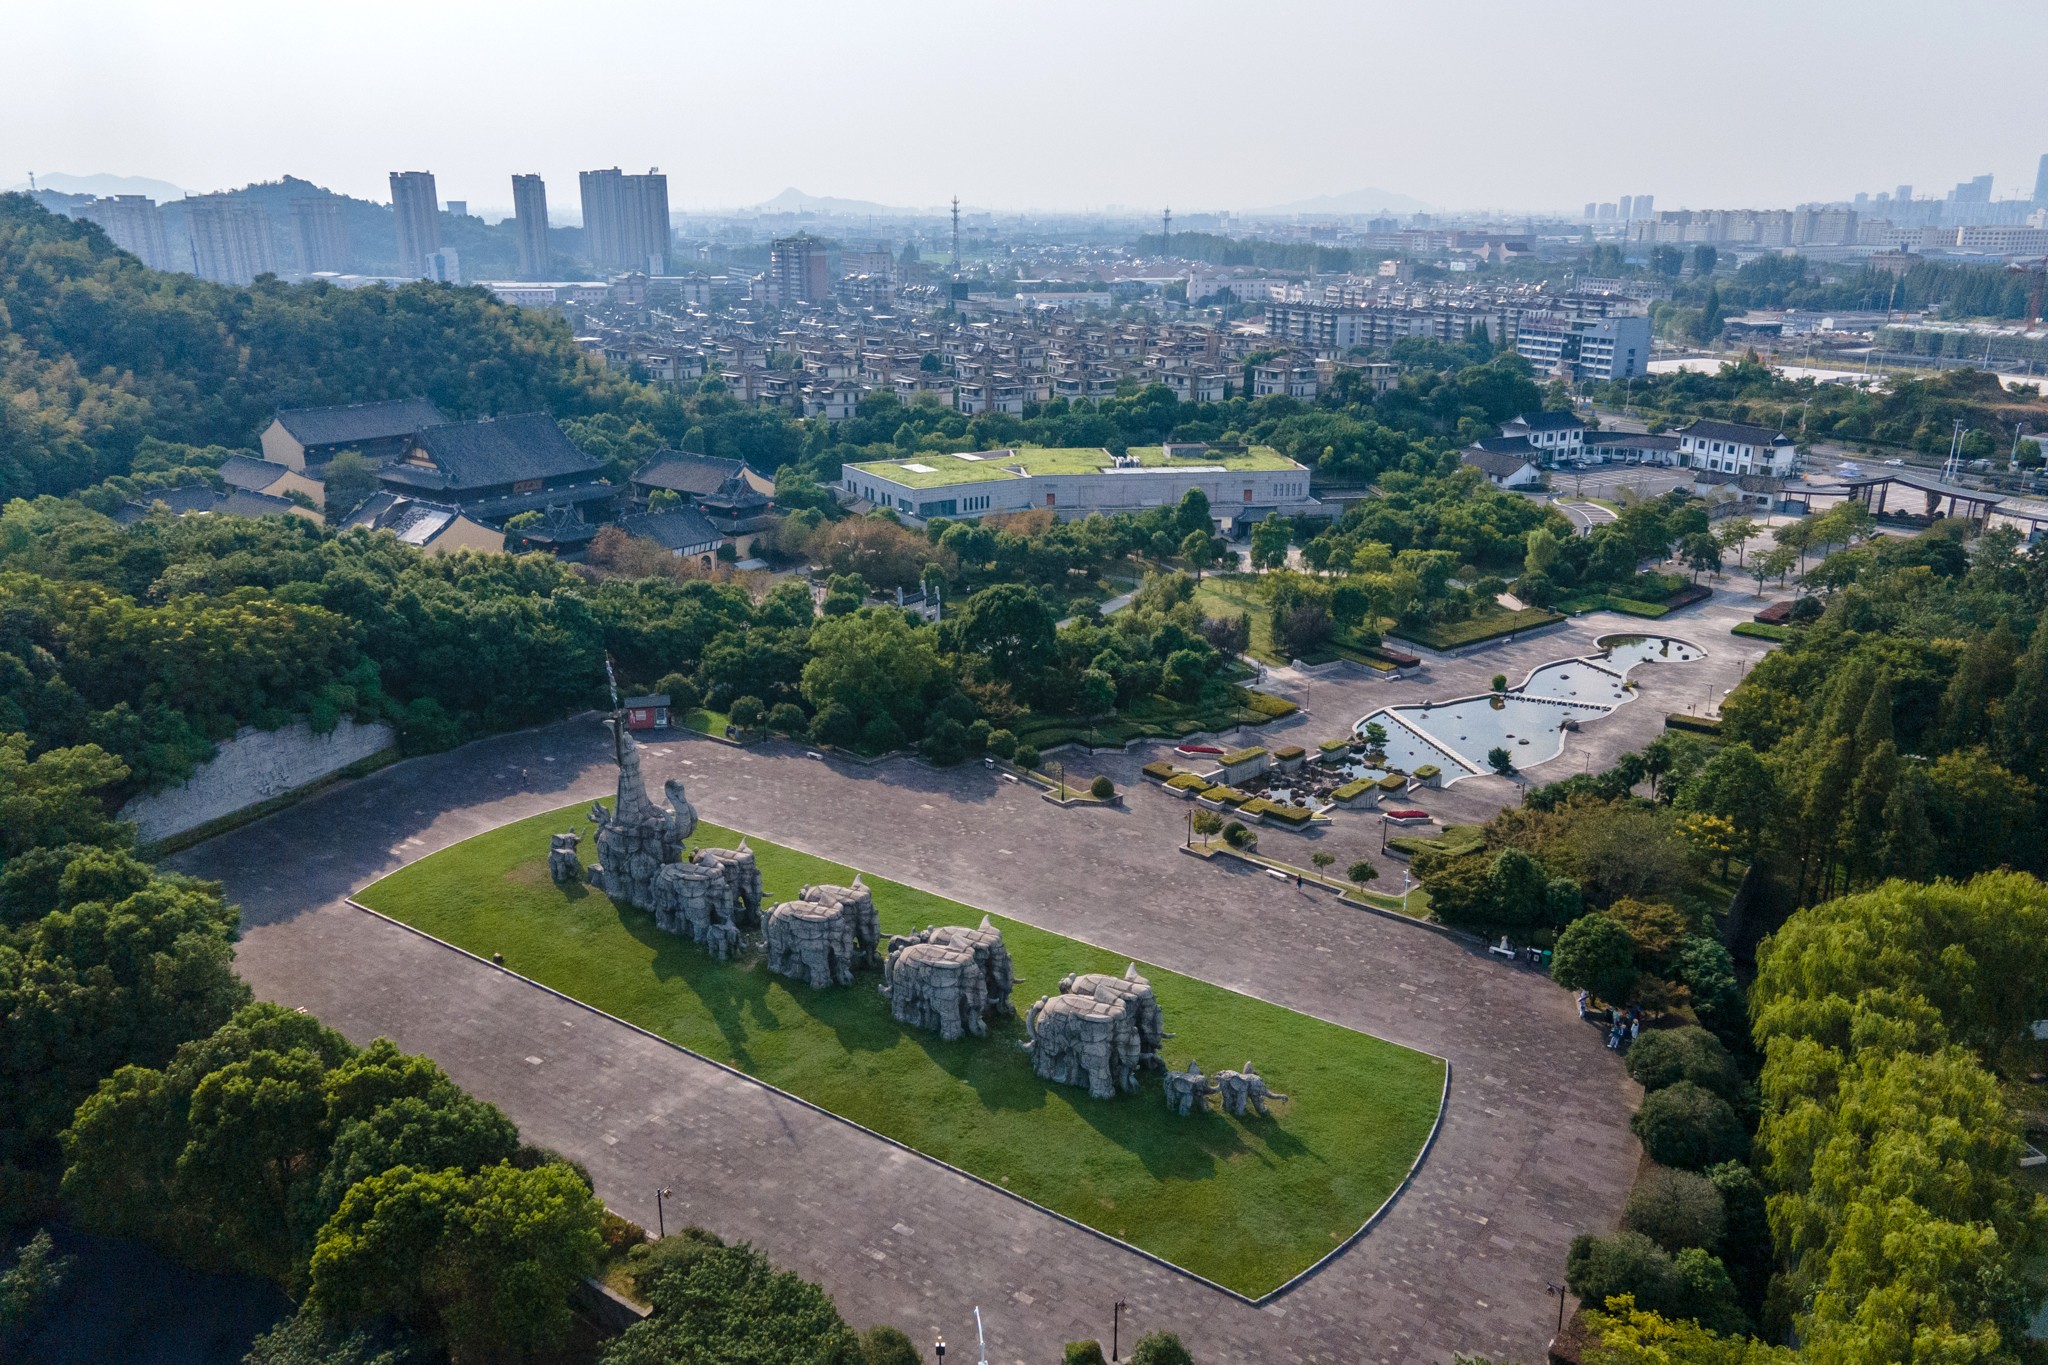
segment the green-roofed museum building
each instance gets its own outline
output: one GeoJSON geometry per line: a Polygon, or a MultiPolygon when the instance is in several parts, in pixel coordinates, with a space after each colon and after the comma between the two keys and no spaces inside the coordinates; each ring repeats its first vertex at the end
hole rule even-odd
{"type": "Polygon", "coordinates": [[[904,459],[844,465],[838,487],[845,498],[894,509],[905,519],[962,518],[1045,507],[1063,518],[1132,511],[1177,504],[1190,489],[1201,489],[1218,519],[1237,531],[1276,509],[1290,515],[1314,508],[1307,469],[1271,448],[1181,444],[1131,448],[1121,457],[1100,448],[1021,447],[988,451],[917,455],[904,459]]]}

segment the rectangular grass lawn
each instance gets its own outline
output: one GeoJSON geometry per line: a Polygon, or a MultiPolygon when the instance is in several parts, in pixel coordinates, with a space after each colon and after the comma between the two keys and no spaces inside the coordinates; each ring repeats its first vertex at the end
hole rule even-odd
{"type": "MultiPolygon", "coordinates": [[[[1153,1075],[1140,1092],[1107,1102],[1040,1080],[1030,1068],[1021,1018],[992,1022],[988,1037],[950,1043],[894,1022],[872,972],[848,988],[818,990],[769,974],[754,955],[725,964],[588,886],[558,887],[546,872],[549,833],[587,827],[583,804],[501,827],[407,865],[357,894],[362,904],[482,956],[502,951],[506,967],[1253,1298],[1270,1292],[1348,1239],[1402,1181],[1435,1123],[1445,1081],[1441,1060],[1142,962],[1165,1016],[1168,1065],[1197,1061],[1210,1073],[1252,1060],[1271,1086],[1294,1097],[1269,1119],[1171,1115],[1153,1075]]],[[[993,916],[1016,963],[1018,1014],[1070,972],[1122,972],[1127,959],[1015,921],[993,916]]],[[[935,924],[978,924],[983,912],[915,888],[867,875],[885,935],[935,924]]],[[[854,870],[751,837],[770,905],[810,884],[851,883],[854,870]]],[[[733,847],[739,833],[700,823],[691,844],[733,847]]]]}

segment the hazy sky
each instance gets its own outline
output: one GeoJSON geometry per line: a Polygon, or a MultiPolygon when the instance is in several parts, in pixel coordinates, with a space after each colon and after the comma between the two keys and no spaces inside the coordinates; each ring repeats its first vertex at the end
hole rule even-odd
{"type": "Polygon", "coordinates": [[[754,204],[785,189],[914,206],[961,200],[998,208],[1248,208],[1374,186],[1447,207],[1550,208],[1648,191],[1661,207],[1778,206],[1913,183],[1923,194],[1990,170],[2002,195],[2030,185],[2048,138],[2035,62],[2048,47],[2048,4],[2040,0],[1656,0],[1610,3],[1533,0],[1310,0],[877,3],[759,0],[712,4],[494,0],[76,3],[0,0],[10,57],[0,99],[0,185],[34,172],[145,174],[200,192],[293,173],[353,194],[387,200],[389,169],[432,169],[442,197],[509,206],[511,172],[542,172],[555,210],[575,212],[575,171],[603,165],[667,171],[675,210],[754,204]]]}

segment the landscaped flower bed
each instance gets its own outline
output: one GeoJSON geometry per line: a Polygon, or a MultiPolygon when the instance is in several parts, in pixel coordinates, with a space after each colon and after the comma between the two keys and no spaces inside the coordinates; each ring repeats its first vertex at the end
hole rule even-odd
{"type": "Polygon", "coordinates": [[[1163,782],[1170,782],[1180,770],[1175,765],[1163,760],[1159,760],[1144,765],[1141,771],[1144,776],[1163,782]]]}
{"type": "Polygon", "coordinates": [[[1378,784],[1375,780],[1362,778],[1354,780],[1336,788],[1332,795],[1332,799],[1341,804],[1348,804],[1358,800],[1378,790],[1378,784]]]}
{"type": "Polygon", "coordinates": [[[1387,810],[1382,815],[1388,822],[1398,824],[1408,824],[1429,823],[1434,819],[1427,812],[1414,809],[1387,810]]]}
{"type": "Polygon", "coordinates": [[[1203,803],[1214,807],[1235,809],[1251,798],[1247,793],[1226,785],[1217,785],[1201,792],[1198,799],[1203,803]]]}
{"type": "Polygon", "coordinates": [[[1197,794],[1207,789],[1210,784],[1208,779],[1195,773],[1182,771],[1166,781],[1167,788],[1185,794],[1197,794]]]}

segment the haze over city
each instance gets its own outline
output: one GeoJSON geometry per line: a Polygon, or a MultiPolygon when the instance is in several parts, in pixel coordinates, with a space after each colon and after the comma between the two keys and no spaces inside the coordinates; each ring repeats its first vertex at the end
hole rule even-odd
{"type": "Polygon", "coordinates": [[[1886,0],[675,3],[15,2],[0,30],[0,1360],[56,1365],[1352,1365],[2048,1365],[2048,134],[2038,87],[2048,2],[1886,0]]]}
{"type": "Polygon", "coordinates": [[[776,6],[772,27],[753,6],[488,3],[168,6],[123,0],[107,5],[17,5],[9,15],[11,117],[0,121],[0,185],[37,173],[145,175],[198,194],[292,173],[345,193],[381,199],[390,167],[432,166],[443,194],[491,211],[510,209],[506,176],[537,171],[553,183],[593,164],[668,171],[678,211],[754,205],[786,189],[897,206],[1061,210],[1176,207],[1247,212],[1371,187],[1442,209],[1557,210],[1631,186],[1653,187],[1665,207],[1783,207],[1903,182],[1944,186],[1989,170],[2008,189],[2031,181],[2040,106],[2024,55],[2048,50],[2048,8],[2013,0],[1956,7],[1892,0],[1630,5],[1483,0],[1451,9],[1406,3],[1090,3],[849,5],[808,1],[776,6]]]}

